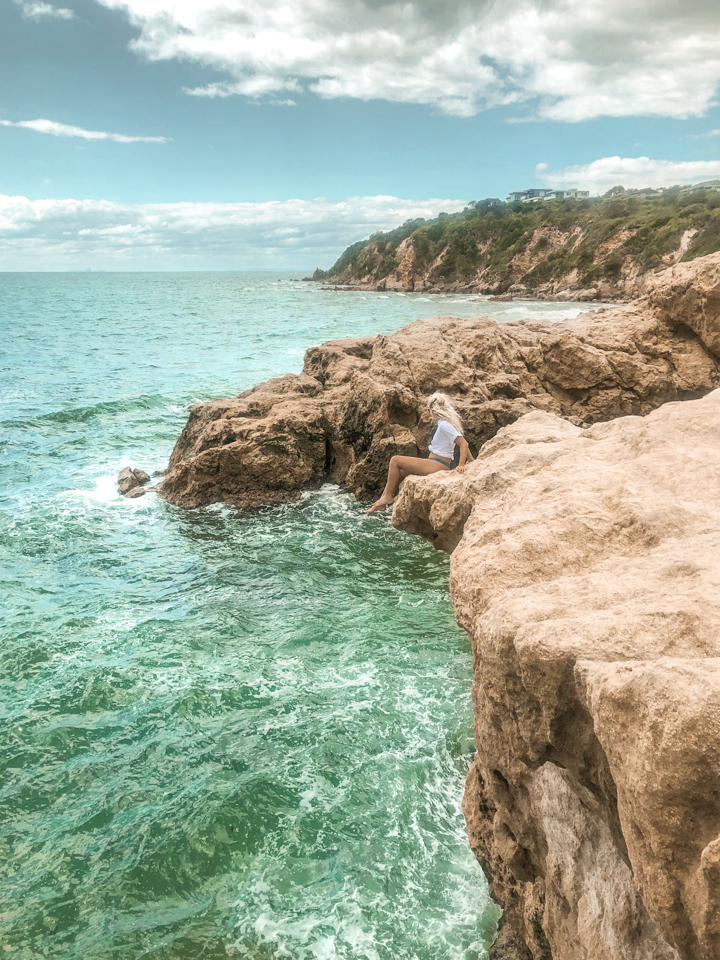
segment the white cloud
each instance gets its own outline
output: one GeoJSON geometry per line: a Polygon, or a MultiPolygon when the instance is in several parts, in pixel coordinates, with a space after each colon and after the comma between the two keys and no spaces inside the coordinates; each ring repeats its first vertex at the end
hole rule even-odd
{"type": "Polygon", "coordinates": [[[109,140],[122,143],[149,142],[166,143],[168,138],[160,136],[131,136],[103,131],[94,131],[45,119],[14,121],[0,120],[0,125],[7,127],[27,128],[34,131],[59,137],[74,137],[89,140],[109,140]]]}
{"type": "Polygon", "coordinates": [[[63,19],[68,20],[74,18],[74,12],[70,9],[62,7],[57,7],[45,2],[33,2],[33,0],[15,0],[16,4],[20,7],[23,18],[39,20],[42,19],[63,19]]]}
{"type": "Polygon", "coordinates": [[[426,104],[446,113],[468,116],[491,106],[515,104],[523,115],[571,122],[599,116],[655,115],[680,118],[701,115],[714,103],[720,80],[720,5],[714,0],[568,0],[397,0],[97,0],[105,6],[124,10],[140,31],[133,49],[152,60],[187,59],[215,68],[226,78],[191,92],[211,96],[243,95],[257,98],[308,90],[326,98],[349,97],[426,104]]]}
{"type": "Polygon", "coordinates": [[[616,156],[598,159],[588,164],[571,166],[557,170],[550,170],[546,164],[537,164],[536,176],[552,188],[577,187],[590,190],[592,194],[603,193],[617,184],[629,188],[666,187],[680,184],[692,184],[720,177],[720,161],[672,161],[652,159],[647,157],[629,158],[616,156]]]}
{"type": "Polygon", "coordinates": [[[711,139],[720,136],[720,129],[711,129],[701,134],[693,135],[688,135],[686,139],[698,140],[707,139],[711,139]]]}
{"type": "Polygon", "coordinates": [[[24,197],[0,196],[0,260],[5,270],[94,268],[109,269],[309,269],[317,265],[328,268],[347,245],[374,232],[419,217],[432,218],[442,211],[452,212],[463,208],[464,200],[406,200],[388,196],[358,197],[337,201],[322,199],[251,203],[207,203],[121,204],[104,201],[63,199],[32,201],[24,197]]]}

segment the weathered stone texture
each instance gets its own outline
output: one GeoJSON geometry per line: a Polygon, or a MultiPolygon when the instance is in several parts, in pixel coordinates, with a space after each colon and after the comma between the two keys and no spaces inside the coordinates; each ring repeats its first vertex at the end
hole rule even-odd
{"type": "Polygon", "coordinates": [[[498,433],[463,475],[447,473],[404,481],[392,522],[451,551],[451,588],[456,615],[473,640],[477,756],[468,778],[465,807],[471,844],[486,867],[510,927],[536,960],[551,956],[556,960],[718,960],[720,940],[720,390],[700,400],[665,405],[646,417],[627,417],[582,429],[549,413],[533,412],[498,433]]]}
{"type": "Polygon", "coordinates": [[[245,507],[282,502],[330,478],[362,496],[381,490],[392,454],[423,455],[432,430],[424,399],[438,389],[452,396],[466,423],[466,435],[473,449],[481,446],[503,427],[535,408],[555,413],[581,425],[630,414],[644,415],[667,401],[701,396],[720,384],[720,366],[705,314],[720,296],[719,254],[663,273],[650,298],[628,306],[596,311],[565,322],[520,321],[498,325],[484,316],[468,320],[442,316],[409,324],[393,335],[333,341],[307,351],[303,373],[273,379],[232,399],[196,404],[172,455],[161,492],[169,501],[190,507],[219,500],[245,507]],[[691,301],[684,291],[688,276],[696,278],[704,293],[691,301]]]}

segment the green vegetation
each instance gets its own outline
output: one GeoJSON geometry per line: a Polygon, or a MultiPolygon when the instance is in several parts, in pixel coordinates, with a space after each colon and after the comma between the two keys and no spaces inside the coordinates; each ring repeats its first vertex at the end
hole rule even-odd
{"type": "Polygon", "coordinates": [[[348,283],[364,280],[378,284],[399,267],[398,247],[407,239],[414,249],[414,273],[440,287],[453,283],[476,286],[480,269],[487,292],[499,292],[518,280],[532,289],[572,273],[575,287],[586,287],[602,281],[618,282],[629,256],[641,272],[661,267],[678,247],[687,230],[696,230],[682,259],[686,260],[720,250],[720,190],[671,188],[658,195],[645,191],[626,191],[619,186],[601,198],[553,200],[536,203],[503,203],[497,200],[475,201],[459,214],[442,214],[432,221],[412,220],[389,232],[379,233],[349,247],[328,272],[317,270],[314,279],[348,283]],[[518,271],[527,260],[530,268],[518,278],[518,271]]]}

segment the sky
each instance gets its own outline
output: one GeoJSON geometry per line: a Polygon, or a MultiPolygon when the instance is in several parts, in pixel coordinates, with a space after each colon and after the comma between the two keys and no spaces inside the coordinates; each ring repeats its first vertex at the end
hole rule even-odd
{"type": "Polygon", "coordinates": [[[386,0],[0,0],[0,270],[121,270],[266,269],[307,271],[330,265],[348,244],[412,218],[462,209],[467,202],[534,186],[576,186],[598,194],[619,183],[627,187],[663,186],[720,178],[720,4],[713,0],[386,0]]]}

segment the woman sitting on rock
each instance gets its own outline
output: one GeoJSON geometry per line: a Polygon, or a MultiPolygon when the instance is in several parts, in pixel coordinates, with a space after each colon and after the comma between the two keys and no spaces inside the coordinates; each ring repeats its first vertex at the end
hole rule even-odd
{"type": "Polygon", "coordinates": [[[431,415],[437,426],[429,447],[428,459],[395,455],[391,458],[386,486],[380,498],[365,512],[369,513],[385,510],[386,506],[393,503],[400,482],[408,475],[418,475],[423,476],[452,468],[455,444],[460,450],[458,472],[463,473],[466,468],[466,462],[475,460],[463,435],[463,428],[461,418],[446,395],[437,391],[428,398],[427,405],[431,415]]]}

